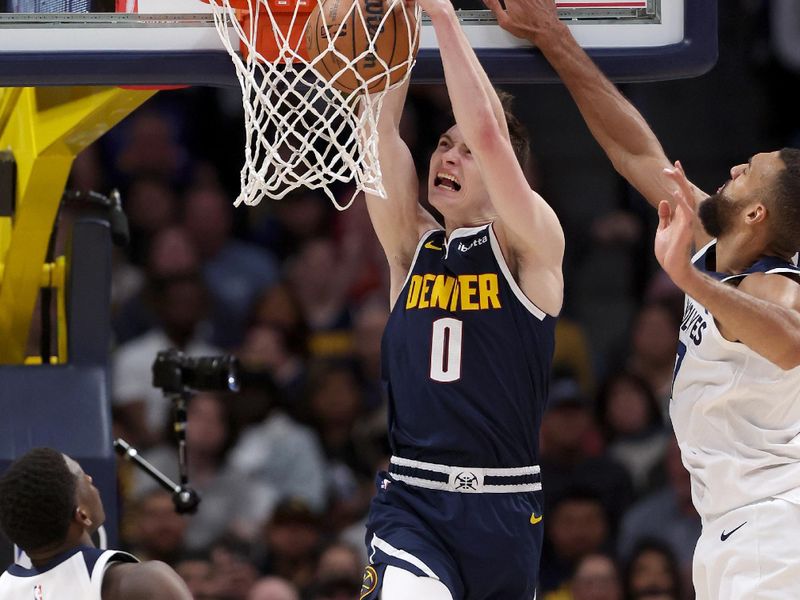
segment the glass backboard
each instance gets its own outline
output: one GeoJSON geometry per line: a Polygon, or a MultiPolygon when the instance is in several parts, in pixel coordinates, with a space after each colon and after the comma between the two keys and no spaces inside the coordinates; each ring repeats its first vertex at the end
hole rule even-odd
{"type": "MultiPolygon", "coordinates": [[[[94,85],[117,84],[159,85],[176,84],[199,85],[238,85],[230,61],[217,34],[209,6],[200,0],[0,0],[0,85],[94,85]]],[[[717,59],[716,0],[558,0],[559,13],[579,41],[611,77],[619,81],[656,80],[696,76],[710,69],[717,59]]],[[[554,82],[555,76],[535,48],[500,29],[493,16],[478,0],[454,0],[465,31],[494,82],[554,82]]],[[[431,23],[423,21],[420,50],[413,77],[416,82],[442,81],[443,74],[431,23]]]]}

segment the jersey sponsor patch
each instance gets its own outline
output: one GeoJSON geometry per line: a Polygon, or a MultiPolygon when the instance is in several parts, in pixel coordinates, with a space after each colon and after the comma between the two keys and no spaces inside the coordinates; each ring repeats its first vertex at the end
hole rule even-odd
{"type": "Polygon", "coordinates": [[[376,589],[378,581],[378,576],[377,572],[373,566],[369,565],[365,567],[365,568],[362,580],[361,590],[359,600],[363,600],[376,589]]]}
{"type": "Polygon", "coordinates": [[[473,241],[468,244],[464,244],[463,242],[459,242],[458,246],[458,250],[463,253],[467,252],[476,247],[484,244],[489,242],[488,234],[483,236],[484,237],[474,239],[473,241]]]}

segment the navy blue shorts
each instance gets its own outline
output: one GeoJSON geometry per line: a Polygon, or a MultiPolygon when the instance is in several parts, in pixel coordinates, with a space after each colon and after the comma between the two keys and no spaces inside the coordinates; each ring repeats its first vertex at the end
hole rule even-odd
{"type": "Polygon", "coordinates": [[[435,577],[445,584],[455,600],[532,600],[536,590],[543,537],[541,518],[542,492],[496,493],[475,494],[423,489],[395,480],[385,471],[377,476],[378,492],[371,505],[367,526],[366,541],[370,564],[365,573],[361,600],[378,600],[384,572],[387,566],[391,565],[421,576],[435,577]]]}

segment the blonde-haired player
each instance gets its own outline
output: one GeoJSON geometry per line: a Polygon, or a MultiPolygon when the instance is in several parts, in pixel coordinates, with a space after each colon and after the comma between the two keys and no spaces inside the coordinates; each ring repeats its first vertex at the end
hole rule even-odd
{"type": "Polygon", "coordinates": [[[429,163],[428,200],[444,217],[444,229],[418,203],[419,181],[408,149],[397,131],[407,89],[390,91],[381,114],[379,155],[388,199],[367,196],[369,214],[390,266],[392,312],[383,338],[383,375],[389,394],[389,433],[393,454],[388,473],[381,473],[366,528],[370,562],[363,581],[362,600],[456,600],[487,598],[531,600],[536,588],[542,540],[541,482],[538,461],[538,432],[547,397],[555,323],[562,304],[564,235],[555,213],[529,185],[515,152],[528,144],[507,121],[502,105],[467,40],[450,0],[420,0],[420,5],[429,15],[437,37],[456,124],[443,133],[429,163]]]}

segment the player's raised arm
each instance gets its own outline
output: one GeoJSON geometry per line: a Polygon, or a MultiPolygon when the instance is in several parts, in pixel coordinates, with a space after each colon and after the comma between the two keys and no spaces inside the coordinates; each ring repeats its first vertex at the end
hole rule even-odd
{"type": "Polygon", "coordinates": [[[438,227],[434,219],[418,202],[419,182],[411,153],[400,135],[399,126],[406,98],[409,81],[401,86],[388,92],[385,97],[378,124],[379,136],[378,154],[381,168],[382,180],[387,195],[386,199],[370,194],[365,194],[369,215],[375,231],[389,262],[391,275],[391,301],[393,305],[408,270],[420,237],[424,231],[438,227]]]}
{"type": "MultiPolygon", "coordinates": [[[[572,96],[593,135],[605,152],[618,172],[645,197],[652,206],[657,207],[660,201],[672,198],[674,183],[664,175],[664,169],[672,166],[659,141],[642,115],[605,76],[578,44],[567,26],[559,20],[554,0],[505,0],[506,11],[497,0],[484,0],[504,29],[535,44],[554,68],[572,96]]],[[[693,186],[692,206],[708,195],[693,186]]],[[[701,228],[695,234],[698,246],[710,238],[701,228]]]]}
{"type": "Polygon", "coordinates": [[[529,185],[512,148],[504,118],[496,113],[500,103],[460,25],[452,4],[447,0],[420,0],[420,5],[429,14],[436,34],[444,69],[446,83],[456,122],[467,146],[477,162],[497,217],[495,227],[504,254],[516,267],[518,282],[528,297],[548,314],[558,315],[563,299],[563,279],[561,269],[564,247],[564,235],[557,217],[550,207],[529,185]]]}

